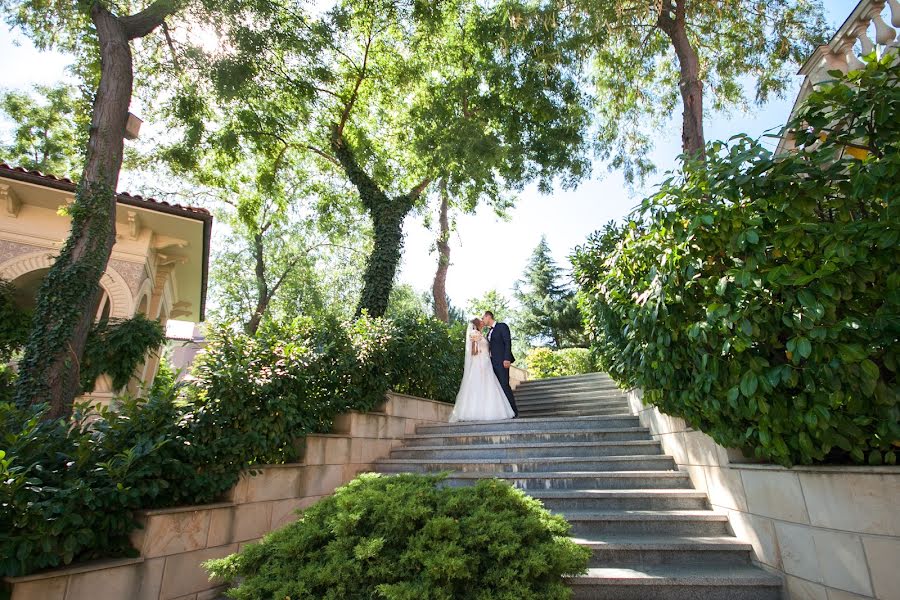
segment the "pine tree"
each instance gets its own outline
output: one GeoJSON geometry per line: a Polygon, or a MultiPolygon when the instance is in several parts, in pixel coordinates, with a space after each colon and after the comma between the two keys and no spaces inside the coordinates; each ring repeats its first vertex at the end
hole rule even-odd
{"type": "Polygon", "coordinates": [[[559,348],[581,345],[584,337],[580,312],[575,301],[574,292],[562,283],[563,271],[554,260],[545,236],[543,236],[527,265],[522,279],[515,284],[515,296],[521,307],[518,323],[519,333],[533,344],[544,345],[559,348]]]}

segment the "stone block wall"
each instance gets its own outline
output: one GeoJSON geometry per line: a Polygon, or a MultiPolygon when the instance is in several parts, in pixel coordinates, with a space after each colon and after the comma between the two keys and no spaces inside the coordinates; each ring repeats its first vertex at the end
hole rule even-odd
{"type": "Polygon", "coordinates": [[[697,489],[707,492],[713,508],[728,514],[731,526],[737,536],[753,544],[757,561],[763,566],[782,575],[785,580],[786,600],[900,600],[900,521],[896,504],[900,494],[900,467],[825,466],[785,468],[778,466],[745,462],[740,452],[720,447],[707,434],[689,428],[682,419],[672,417],[642,403],[640,390],[629,391],[630,407],[682,469],[688,471],[697,489]]]}
{"type": "Polygon", "coordinates": [[[144,527],[133,532],[132,542],[140,554],[139,558],[95,561],[24,577],[6,578],[14,600],[210,600],[221,595],[221,584],[209,580],[201,565],[206,560],[227,556],[296,518],[296,510],[307,507],[354,478],[357,474],[371,470],[375,461],[384,457],[420,424],[447,423],[453,405],[389,392],[385,405],[369,413],[352,412],[338,417],[331,434],[309,436],[304,440],[301,463],[258,466],[254,474],[244,473],[224,501],[214,504],[142,511],[137,517],[144,527]]]}
{"type": "Polygon", "coordinates": [[[510,387],[514,390],[522,383],[528,380],[528,371],[524,369],[512,365],[510,368],[510,387]]]}

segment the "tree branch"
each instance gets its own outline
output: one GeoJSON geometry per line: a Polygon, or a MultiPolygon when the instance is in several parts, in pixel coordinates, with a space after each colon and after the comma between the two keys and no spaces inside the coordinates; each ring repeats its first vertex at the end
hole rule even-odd
{"type": "Polygon", "coordinates": [[[342,166],[338,159],[322,150],[316,147],[311,145],[307,145],[306,148],[324,158],[333,164],[339,167],[342,166]]]}
{"type": "Polygon", "coordinates": [[[341,116],[337,129],[337,134],[341,136],[352,109],[358,97],[360,87],[366,75],[368,58],[370,49],[373,39],[372,27],[370,26],[368,37],[365,47],[362,64],[356,81],[352,93],[343,110],[341,116]]]}
{"type": "Polygon", "coordinates": [[[408,194],[411,200],[414,200],[418,198],[432,181],[432,177],[426,177],[418,184],[412,188],[408,194]]]}
{"type": "Polygon", "coordinates": [[[172,40],[168,26],[165,20],[162,20],[161,26],[167,45],[171,53],[174,67],[177,72],[181,72],[181,70],[173,40],[172,40]]]}
{"type": "Polygon", "coordinates": [[[144,37],[163,24],[166,17],[176,12],[180,7],[180,2],[177,0],[157,0],[145,9],[137,13],[119,18],[125,32],[127,38],[131,40],[144,37]]]}
{"type": "Polygon", "coordinates": [[[332,129],[331,142],[332,149],[341,167],[352,184],[356,187],[363,205],[369,210],[373,210],[378,203],[389,202],[388,197],[380,187],[365,171],[358,163],[355,157],[335,125],[332,129]]]}

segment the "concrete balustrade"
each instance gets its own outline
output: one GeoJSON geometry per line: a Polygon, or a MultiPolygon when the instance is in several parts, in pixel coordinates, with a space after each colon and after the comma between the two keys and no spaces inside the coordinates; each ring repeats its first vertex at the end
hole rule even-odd
{"type": "MultiPolygon", "coordinates": [[[[799,109],[816,85],[832,79],[829,71],[837,70],[846,73],[864,68],[866,64],[860,59],[874,52],[880,58],[893,52],[895,64],[900,58],[900,0],[860,0],[847,18],[827,43],[818,47],[803,64],[798,74],[805,76],[791,112],[791,118],[795,117],[799,109]]],[[[793,131],[785,131],[777,146],[776,154],[797,150],[793,131]]],[[[822,144],[818,140],[802,148],[811,153],[822,144]]]]}
{"type": "Polygon", "coordinates": [[[643,404],[639,389],[628,394],[632,410],[660,443],[664,453],[672,456],[680,468],[688,472],[697,490],[707,492],[712,507],[726,513],[736,536],[751,543],[761,566],[784,575],[787,600],[900,600],[900,521],[897,517],[896,500],[900,495],[900,467],[813,466],[788,469],[776,465],[747,463],[739,451],[724,449],[702,432],[692,430],[682,419],[665,415],[655,408],[643,404]]]}
{"type": "Polygon", "coordinates": [[[336,418],[332,434],[311,435],[302,440],[302,463],[260,466],[242,474],[239,481],[220,503],[141,511],[137,516],[143,527],[132,532],[132,543],[140,554],[139,558],[95,561],[24,577],[6,578],[15,600],[212,600],[221,594],[221,582],[210,581],[201,564],[207,560],[226,556],[296,519],[296,511],[310,506],[362,472],[371,471],[375,462],[388,456],[417,425],[447,423],[453,405],[390,392],[383,405],[368,413],[351,412],[336,418]]]}

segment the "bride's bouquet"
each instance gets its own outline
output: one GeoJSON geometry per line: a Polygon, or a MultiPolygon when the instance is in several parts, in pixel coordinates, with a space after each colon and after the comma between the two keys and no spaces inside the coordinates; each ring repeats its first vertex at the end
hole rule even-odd
{"type": "Polygon", "coordinates": [[[471,354],[474,356],[479,354],[478,341],[483,337],[481,333],[476,329],[472,329],[469,335],[470,344],[471,348],[471,354]]]}

